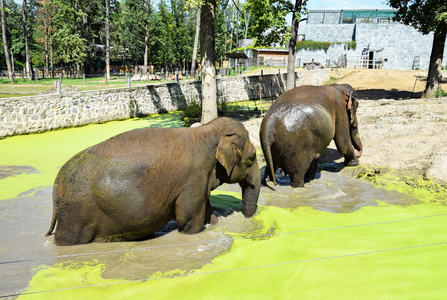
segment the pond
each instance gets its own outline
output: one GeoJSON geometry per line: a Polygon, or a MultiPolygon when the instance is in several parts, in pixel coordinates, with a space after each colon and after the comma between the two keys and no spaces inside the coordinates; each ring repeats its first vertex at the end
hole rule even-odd
{"type": "Polygon", "coordinates": [[[138,297],[162,299],[201,299],[206,297],[272,299],[297,298],[404,298],[442,298],[447,292],[445,281],[447,269],[447,208],[444,202],[435,200],[446,196],[445,191],[427,191],[435,196],[426,197],[427,190],[405,193],[378,187],[367,181],[355,178],[335,163],[322,164],[316,180],[307,183],[304,188],[294,189],[287,185],[288,178],[281,178],[279,186],[262,187],[256,215],[248,220],[241,214],[241,193],[239,185],[223,185],[213,192],[211,201],[219,220],[218,224],[207,227],[203,232],[193,235],[179,234],[173,221],[154,237],[143,241],[58,247],[53,244],[53,236],[43,237],[50,224],[52,209],[52,184],[60,166],[77,152],[123,131],[150,126],[176,127],[183,126],[178,112],[169,114],[99,124],[32,135],[11,137],[0,141],[0,297],[59,299],[92,298],[96,297],[131,299],[138,297]]]}

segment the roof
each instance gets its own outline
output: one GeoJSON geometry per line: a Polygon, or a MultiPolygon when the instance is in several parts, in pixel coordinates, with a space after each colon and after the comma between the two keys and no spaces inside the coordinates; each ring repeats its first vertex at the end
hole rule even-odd
{"type": "Polygon", "coordinates": [[[337,9],[330,9],[328,10],[309,10],[308,12],[309,14],[316,13],[342,13],[344,18],[383,18],[394,17],[397,11],[398,10],[392,9],[337,9]]]}
{"type": "Polygon", "coordinates": [[[253,51],[257,51],[259,52],[263,51],[268,52],[266,51],[271,52],[287,52],[288,54],[289,50],[287,49],[272,49],[264,48],[260,48],[258,49],[253,49],[253,51]]]}
{"type": "Polygon", "coordinates": [[[244,59],[248,58],[246,54],[242,52],[240,53],[226,53],[226,56],[229,58],[244,59]]]}

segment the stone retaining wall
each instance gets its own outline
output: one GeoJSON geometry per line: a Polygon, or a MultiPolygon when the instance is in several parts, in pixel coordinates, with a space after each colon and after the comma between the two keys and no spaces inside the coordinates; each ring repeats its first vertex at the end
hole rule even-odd
{"type": "MultiPolygon", "coordinates": [[[[193,102],[199,103],[201,99],[201,81],[190,81],[189,82],[156,84],[127,88],[123,88],[83,92],[78,92],[27,97],[0,99],[0,138],[10,136],[35,132],[41,132],[59,128],[79,126],[152,114],[179,110],[193,102]]],[[[263,97],[277,97],[285,91],[286,81],[286,74],[274,74],[276,75],[252,76],[245,76],[217,79],[218,95],[218,102],[234,102],[248,100],[259,99],[259,87],[260,83],[263,97]]],[[[321,85],[330,78],[330,69],[322,69],[297,73],[296,82],[297,86],[306,84],[321,85]]]]}

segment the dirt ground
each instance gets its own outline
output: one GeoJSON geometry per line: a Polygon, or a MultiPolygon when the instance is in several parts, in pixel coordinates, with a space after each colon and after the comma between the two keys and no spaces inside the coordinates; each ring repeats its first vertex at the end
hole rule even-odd
{"type": "MultiPolygon", "coordinates": [[[[360,163],[390,168],[407,173],[414,173],[447,185],[447,97],[431,99],[421,99],[422,92],[425,87],[426,71],[363,70],[355,69],[336,69],[332,77],[338,78],[334,83],[348,83],[354,87],[359,101],[358,117],[359,121],[359,132],[364,148],[360,163]]],[[[256,119],[245,123],[255,146],[260,148],[258,135],[261,119],[256,119]]],[[[443,90],[447,92],[447,80],[441,86],[443,90]]],[[[333,141],[328,148],[336,149],[333,141]]],[[[443,74],[446,79],[447,74],[443,74]]],[[[323,160],[328,158],[323,156],[323,160]]]]}

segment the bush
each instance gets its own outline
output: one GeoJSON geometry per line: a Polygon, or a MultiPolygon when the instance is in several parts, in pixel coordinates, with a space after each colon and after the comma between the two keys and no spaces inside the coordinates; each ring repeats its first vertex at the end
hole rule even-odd
{"type": "Polygon", "coordinates": [[[185,123],[185,126],[188,127],[194,123],[200,121],[201,116],[202,112],[202,105],[194,102],[182,109],[183,113],[182,114],[182,119],[185,123]]]}

